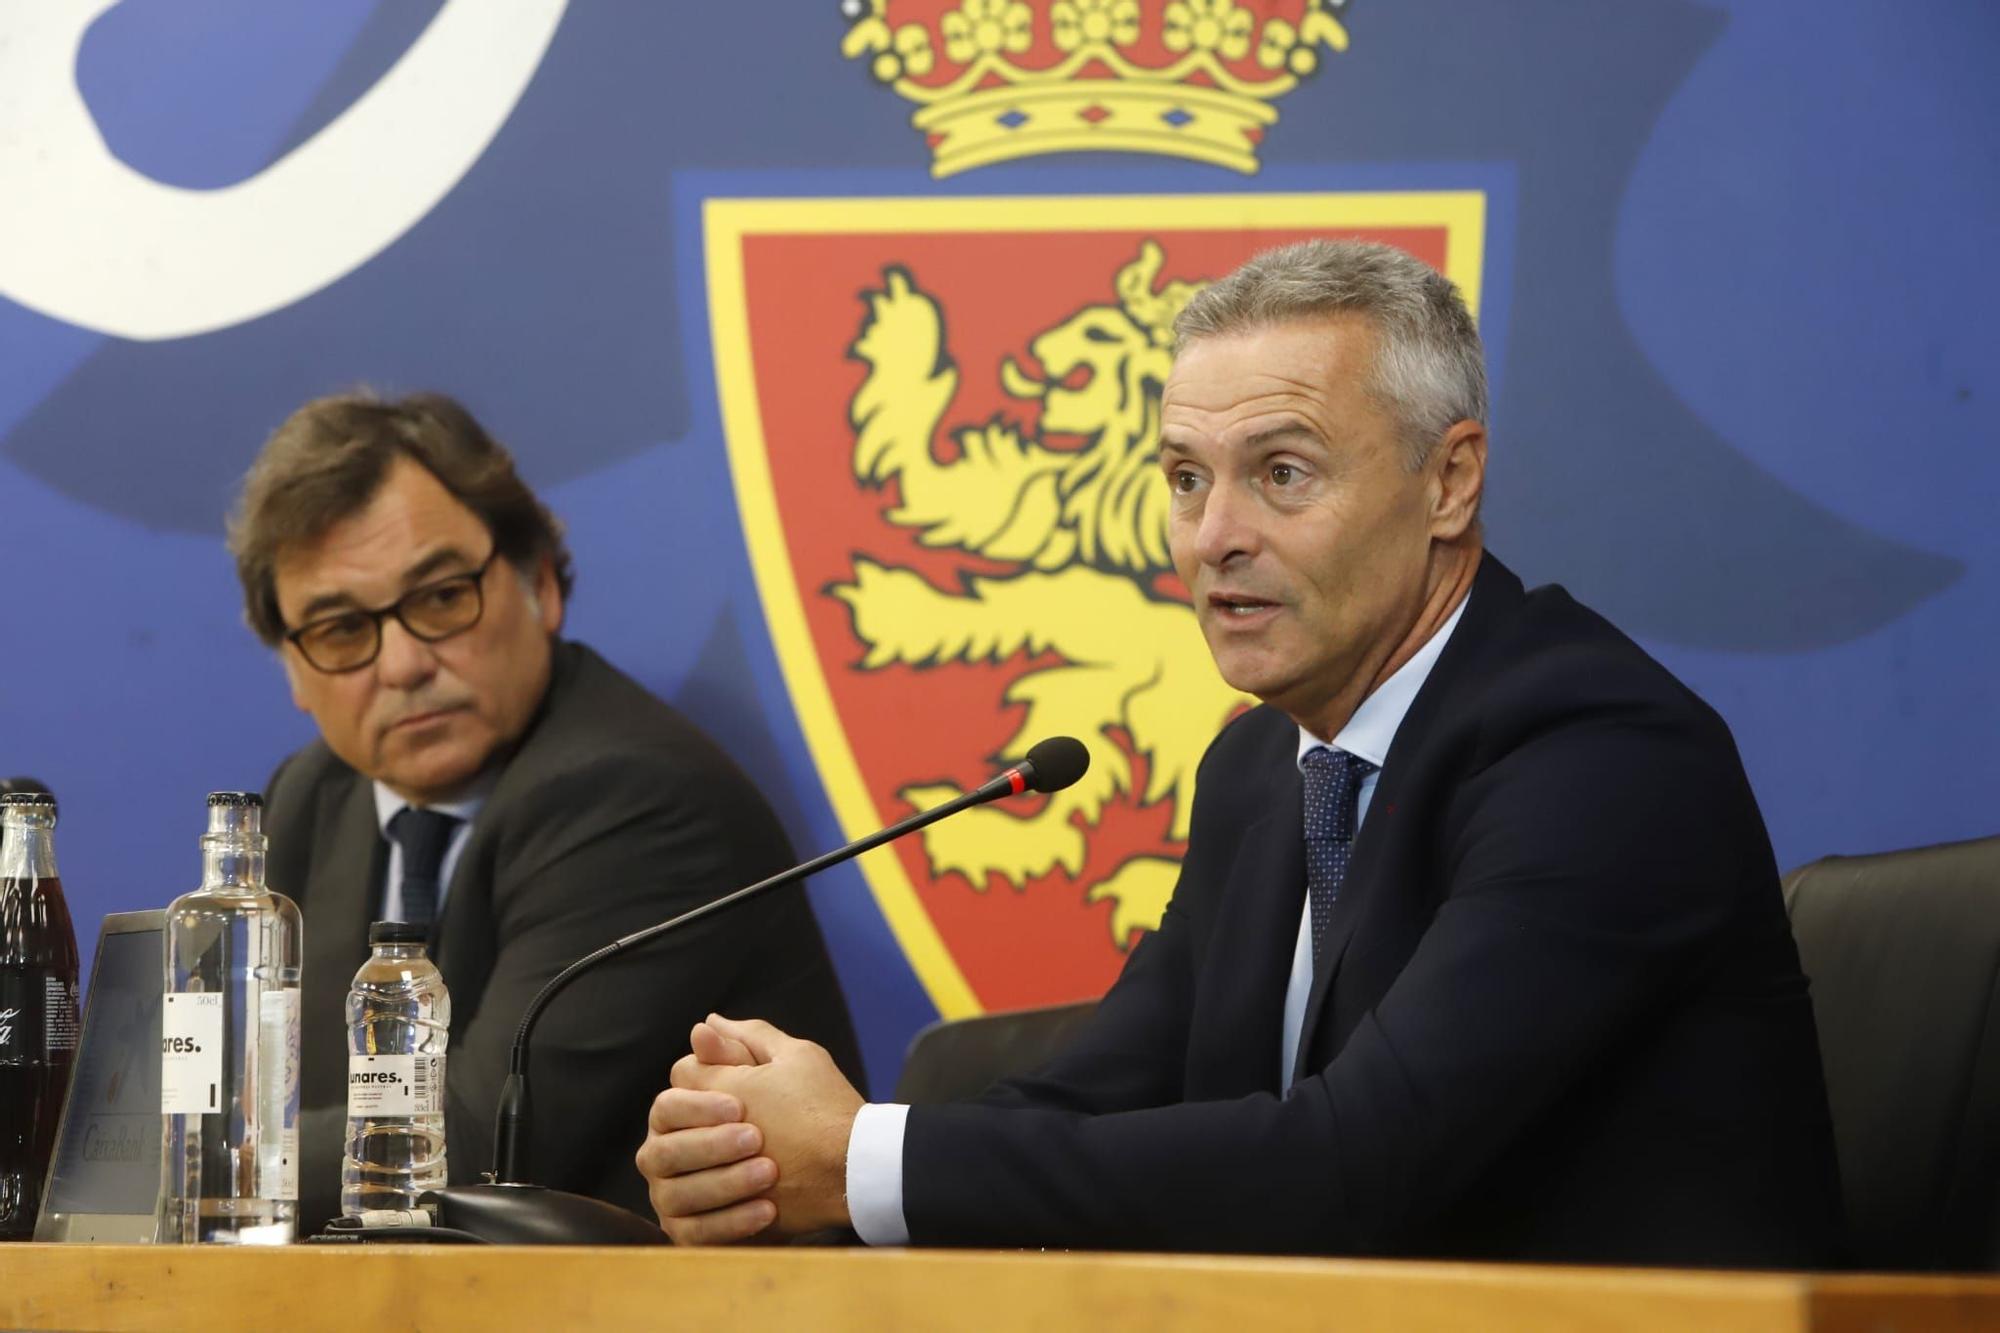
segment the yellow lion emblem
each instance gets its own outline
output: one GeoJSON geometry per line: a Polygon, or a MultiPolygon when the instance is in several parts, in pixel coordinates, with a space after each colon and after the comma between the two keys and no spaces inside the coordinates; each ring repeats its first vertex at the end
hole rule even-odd
{"type": "MultiPolygon", "coordinates": [[[[1155,580],[1171,570],[1166,525],[1170,498],[1155,461],[1160,391],[1169,368],[1172,319],[1200,285],[1175,280],[1154,288],[1165,258],[1158,244],[1150,241],[1114,277],[1115,304],[1092,304],[1034,338],[1027,349],[1046,377],[1037,379],[1008,357],[1000,375],[1006,393],[1042,405],[1036,434],[999,420],[951,430],[956,456],[941,462],[933,446],[959,387],[938,304],[902,266],[885,269],[883,287],[866,292],[867,313],[850,353],[868,369],[849,405],[855,477],[870,488],[898,487],[888,519],[931,547],[957,549],[1019,567],[1005,577],[967,576],[962,591],[943,592],[912,571],[857,558],[852,581],[831,589],[849,607],[866,669],[1001,660],[1020,651],[1062,659],[1017,678],[1004,697],[1026,713],[1001,758],[1015,760],[1043,735],[1074,734],[1092,753],[1088,775],[1028,817],[985,806],[933,827],[923,836],[932,874],[959,873],[981,891],[994,873],[1017,887],[1059,865],[1075,876],[1106,802],[1132,792],[1142,804],[1171,801],[1170,837],[1186,840],[1198,760],[1220,726],[1248,701],[1218,678],[1190,607],[1155,590],[1155,580]],[[1143,758],[1143,791],[1134,793],[1136,758],[1143,758]],[[1052,447],[1056,436],[1082,441],[1080,448],[1052,447]]],[[[1179,871],[1171,858],[1141,854],[1087,890],[1088,901],[1113,900],[1113,939],[1123,948],[1132,930],[1156,927],[1179,871]]],[[[920,809],[959,795],[954,786],[916,785],[899,794],[920,809]]]]}

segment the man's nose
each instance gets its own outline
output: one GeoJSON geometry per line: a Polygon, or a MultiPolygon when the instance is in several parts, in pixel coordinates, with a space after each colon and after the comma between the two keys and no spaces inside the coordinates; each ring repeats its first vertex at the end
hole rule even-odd
{"type": "Polygon", "coordinates": [[[1211,484],[1203,503],[1195,534],[1195,555],[1205,565],[1218,568],[1238,557],[1254,554],[1261,540],[1257,527],[1254,499],[1242,487],[1225,480],[1217,480],[1211,484]]]}
{"type": "Polygon", "coordinates": [[[410,689],[425,682],[436,671],[437,659],[433,646],[413,634],[393,616],[384,617],[381,627],[382,641],[375,666],[378,678],[384,685],[400,689],[410,689]]]}

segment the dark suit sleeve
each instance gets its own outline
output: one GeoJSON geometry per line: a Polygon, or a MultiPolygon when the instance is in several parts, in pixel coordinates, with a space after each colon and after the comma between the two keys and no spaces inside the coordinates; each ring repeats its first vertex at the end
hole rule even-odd
{"type": "MultiPolygon", "coordinates": [[[[491,1161],[493,1115],[517,1025],[530,1000],[562,967],[621,936],[741,887],[789,860],[789,847],[767,807],[741,782],[720,783],[698,766],[676,767],[651,756],[604,756],[550,776],[512,813],[498,846],[493,898],[497,955],[475,1016],[453,1026],[448,1079],[451,1173],[455,1180],[473,1180],[491,1161]]],[[[787,985],[823,998],[834,986],[804,898],[773,896],[612,960],[570,985],[545,1011],[532,1044],[532,1179],[643,1208],[643,1193],[630,1157],[644,1138],[647,1111],[675,1059],[686,1051],[689,1028],[712,1009],[729,1007],[752,981],[780,1014],[787,985]]]]}
{"type": "Polygon", "coordinates": [[[932,1243],[1342,1252],[1386,1250],[1453,1203],[1531,1122],[1726,938],[1747,872],[1739,774],[1709,739],[1683,728],[1597,722],[1566,727],[1522,745],[1464,785],[1444,822],[1450,891],[1403,972],[1329,1066],[1282,1098],[1265,1095],[1096,1116],[1082,1109],[921,1107],[910,1112],[905,1143],[905,1211],[914,1240],[932,1243]]]}
{"type": "Polygon", "coordinates": [[[1158,929],[1142,938],[1111,989],[1059,1055],[1030,1075],[1002,1081],[979,1098],[981,1105],[1004,1108],[1036,1107],[1099,1114],[1164,1105],[1179,1099],[1192,989],[1187,921],[1170,902],[1158,929]]]}

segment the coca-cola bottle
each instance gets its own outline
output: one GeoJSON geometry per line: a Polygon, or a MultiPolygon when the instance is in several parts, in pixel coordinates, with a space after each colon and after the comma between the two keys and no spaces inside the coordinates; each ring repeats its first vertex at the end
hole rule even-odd
{"type": "Polygon", "coordinates": [[[78,949],[54,859],[55,799],[45,792],[10,792],[0,795],[0,1241],[32,1238],[43,1183],[74,1059],[77,1036],[78,949]]]}

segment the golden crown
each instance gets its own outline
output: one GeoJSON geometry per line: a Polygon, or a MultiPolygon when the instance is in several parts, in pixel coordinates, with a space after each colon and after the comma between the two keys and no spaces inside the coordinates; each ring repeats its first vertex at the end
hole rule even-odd
{"type": "Polygon", "coordinates": [[[1106,150],[1166,154],[1254,173],[1262,136],[1278,118],[1273,103],[1318,69],[1321,48],[1344,52],[1350,39],[1338,16],[1348,0],[1068,0],[1031,4],[1026,0],[844,0],[851,26],[841,48],[847,58],[869,56],[872,75],[918,106],[911,119],[933,149],[933,175],[941,177],[992,163],[1049,153],[1106,150]]]}

